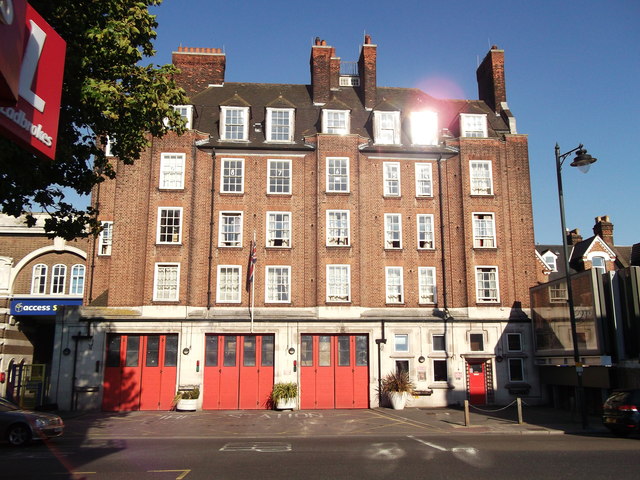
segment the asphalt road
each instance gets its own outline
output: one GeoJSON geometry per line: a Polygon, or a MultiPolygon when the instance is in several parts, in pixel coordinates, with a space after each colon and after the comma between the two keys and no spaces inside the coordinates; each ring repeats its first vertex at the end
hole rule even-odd
{"type": "Polygon", "coordinates": [[[640,437],[618,438],[612,436],[536,435],[466,435],[408,436],[388,436],[282,437],[251,439],[219,438],[101,439],[61,438],[48,444],[36,444],[21,450],[0,445],[0,478],[5,479],[169,480],[284,479],[471,479],[475,480],[494,479],[581,479],[637,479],[640,472],[640,437]]]}

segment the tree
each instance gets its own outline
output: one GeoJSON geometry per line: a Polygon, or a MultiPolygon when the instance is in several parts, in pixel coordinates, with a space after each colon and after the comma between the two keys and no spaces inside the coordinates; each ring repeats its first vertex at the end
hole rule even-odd
{"type": "Polygon", "coordinates": [[[157,22],[147,9],[160,4],[162,0],[29,0],[31,4],[67,43],[67,47],[58,141],[55,161],[42,160],[5,139],[0,137],[0,211],[13,216],[26,215],[27,225],[35,224],[32,211],[45,211],[51,215],[44,226],[48,234],[69,240],[97,233],[100,229],[97,210],[89,206],[80,208],[65,201],[64,189],[72,189],[81,195],[88,195],[94,186],[108,178],[115,178],[115,169],[102,149],[108,138],[115,140],[111,150],[124,164],[133,164],[150,142],[150,136],[161,137],[169,131],[184,132],[184,122],[172,106],[188,103],[185,92],[175,84],[173,76],[177,71],[174,66],[141,65],[142,59],[156,54],[151,43],[156,37],[157,22]]]}

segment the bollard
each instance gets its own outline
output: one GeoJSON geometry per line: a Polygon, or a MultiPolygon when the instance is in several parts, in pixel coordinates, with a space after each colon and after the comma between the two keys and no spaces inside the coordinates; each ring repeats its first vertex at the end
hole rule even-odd
{"type": "Polygon", "coordinates": [[[470,426],[469,404],[469,402],[468,400],[464,400],[464,425],[466,426],[470,426]]]}
{"type": "Polygon", "coordinates": [[[517,397],[517,408],[518,420],[518,424],[523,424],[522,407],[522,401],[520,397],[517,397]]]}

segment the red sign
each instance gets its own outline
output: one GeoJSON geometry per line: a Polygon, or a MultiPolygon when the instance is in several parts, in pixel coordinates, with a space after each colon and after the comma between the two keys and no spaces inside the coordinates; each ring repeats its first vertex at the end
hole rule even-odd
{"type": "Polygon", "coordinates": [[[26,0],[0,0],[0,45],[3,45],[0,49],[0,106],[13,105],[18,101],[19,76],[24,48],[26,0]]]}
{"type": "Polygon", "coordinates": [[[66,46],[65,42],[53,29],[31,6],[27,4],[26,15],[26,31],[20,75],[18,103],[13,106],[0,107],[0,131],[20,145],[32,151],[36,154],[53,160],[55,155],[66,46]]]}

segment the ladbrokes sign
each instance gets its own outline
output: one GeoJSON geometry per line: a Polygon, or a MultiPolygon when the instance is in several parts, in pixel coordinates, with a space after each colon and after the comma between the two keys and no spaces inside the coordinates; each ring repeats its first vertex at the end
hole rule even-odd
{"type": "MultiPolygon", "coordinates": [[[[7,101],[3,101],[0,111],[0,131],[20,145],[46,158],[54,159],[55,155],[66,45],[64,41],[38,13],[23,0],[0,0],[0,38],[4,40],[3,34],[10,32],[8,41],[22,33],[15,24],[19,19],[19,4],[26,4],[25,21],[23,25],[22,57],[19,69],[18,100],[14,105],[7,105],[7,101]]],[[[0,55],[0,69],[3,78],[11,83],[15,74],[15,55],[11,55],[8,59],[0,55]]]]}

